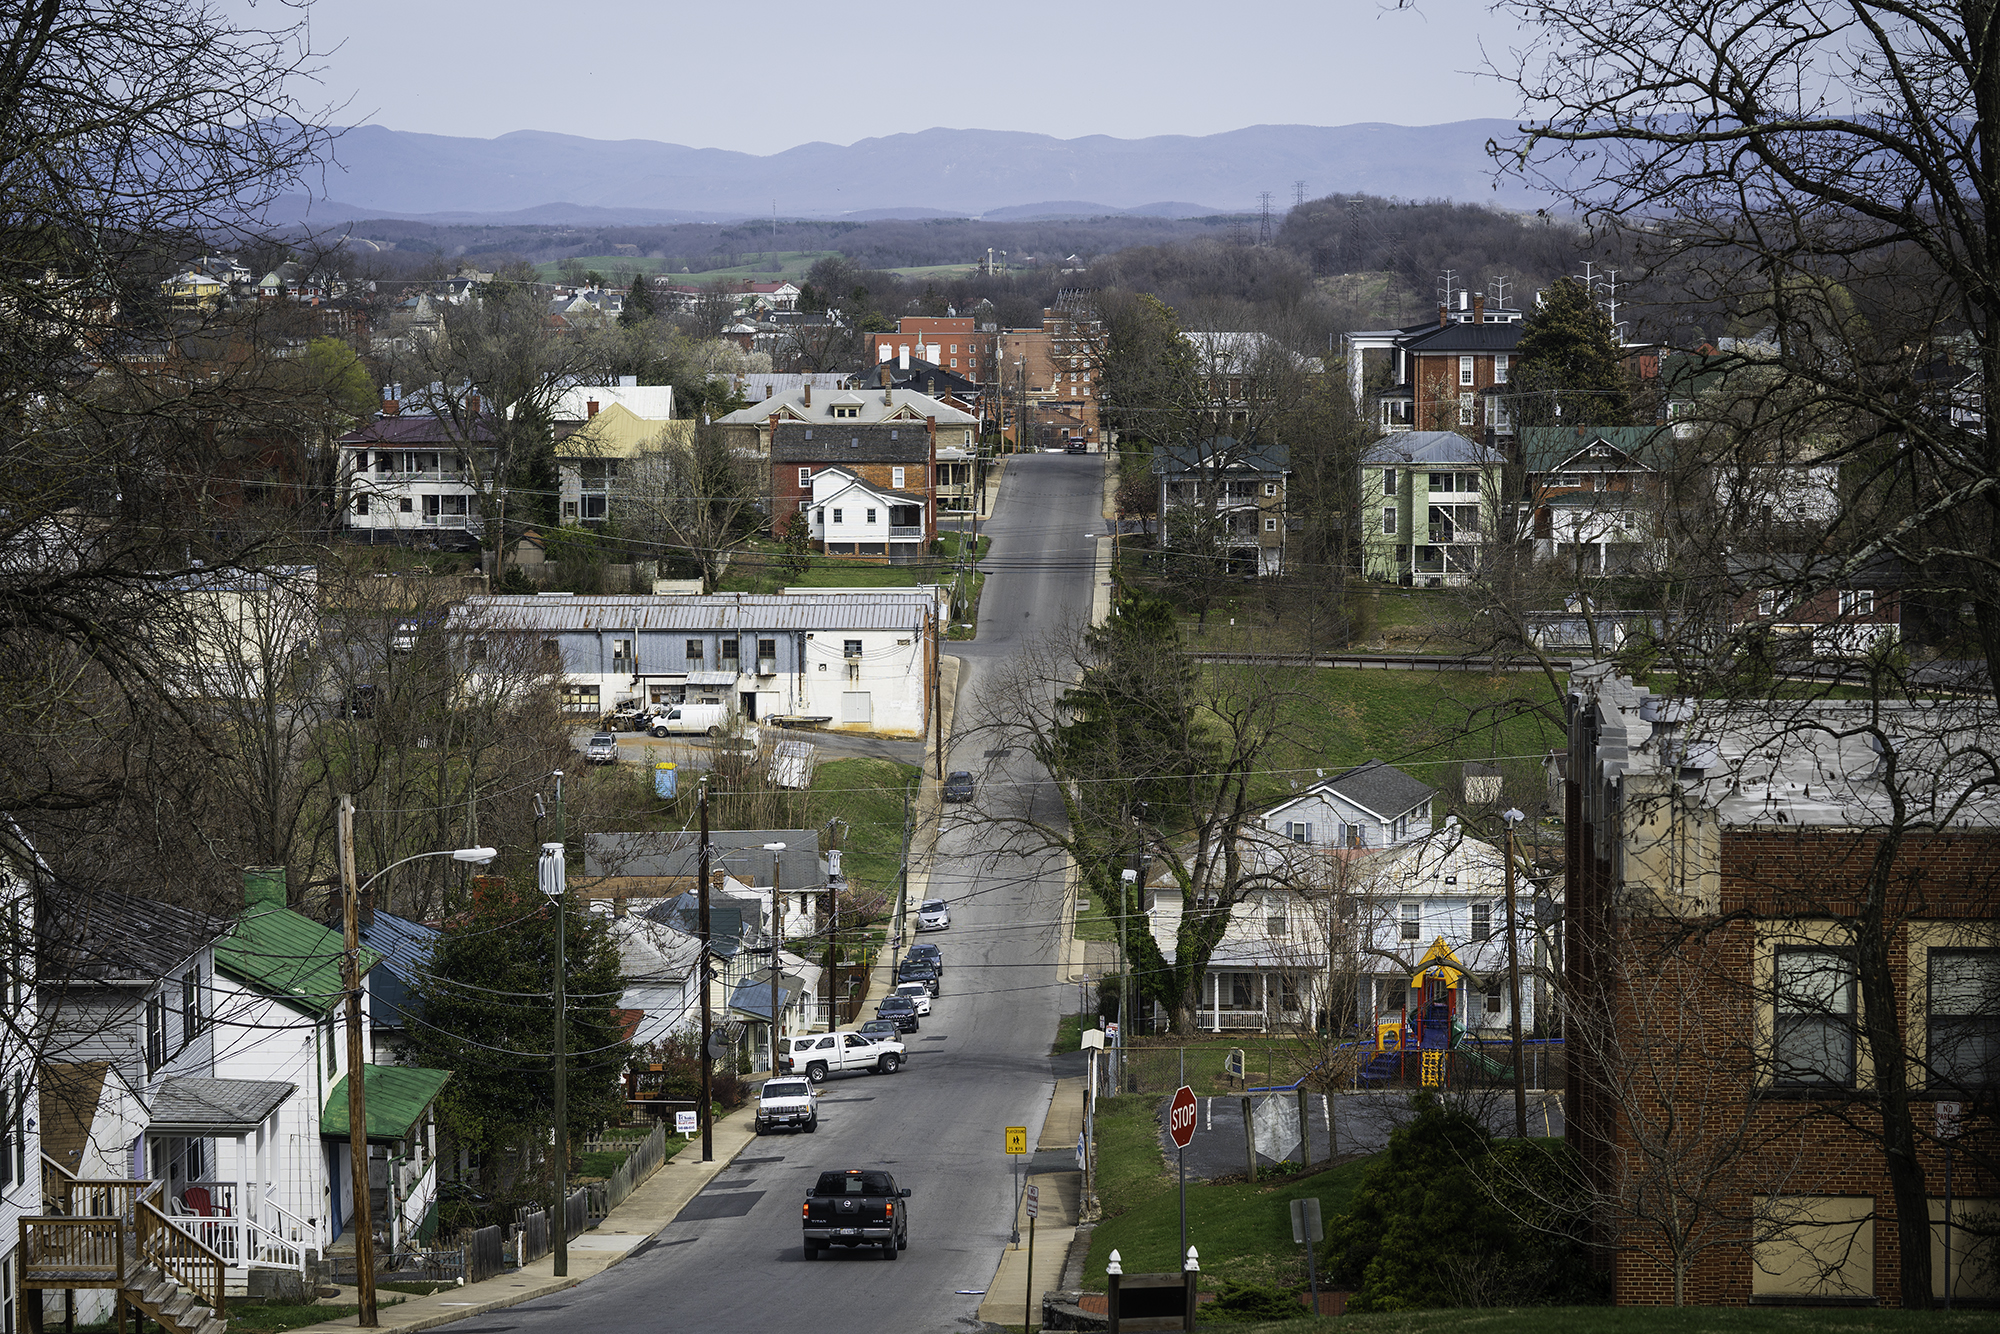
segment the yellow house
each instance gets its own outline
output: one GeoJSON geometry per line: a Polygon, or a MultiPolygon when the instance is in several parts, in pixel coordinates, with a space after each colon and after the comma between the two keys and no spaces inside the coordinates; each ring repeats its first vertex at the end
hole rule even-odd
{"type": "Polygon", "coordinates": [[[572,387],[555,406],[556,454],[561,483],[560,514],[561,523],[601,523],[608,518],[622,468],[629,474],[632,460],[650,452],[692,441],[695,421],[674,419],[672,386],[637,386],[634,377],[616,385],[572,387]]]}

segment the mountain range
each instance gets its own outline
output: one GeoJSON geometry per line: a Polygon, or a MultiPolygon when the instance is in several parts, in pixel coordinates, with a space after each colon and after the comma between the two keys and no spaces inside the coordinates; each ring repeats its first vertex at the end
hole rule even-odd
{"type": "Polygon", "coordinates": [[[599,140],[530,130],[480,140],[361,126],[342,131],[313,186],[313,200],[292,197],[283,211],[315,225],[383,216],[457,222],[631,225],[769,218],[972,216],[1015,219],[1124,213],[1173,216],[1255,212],[1265,191],[1279,213],[1290,205],[1299,181],[1312,198],[1343,191],[1413,199],[1448,198],[1530,208],[1543,202],[1510,181],[1496,192],[1485,144],[1514,130],[1510,121],[1478,120],[1417,127],[1370,123],[1333,127],[1265,125],[1210,135],[1063,139],[1021,132],[936,128],[836,145],[817,141],[765,156],[644,140],[599,140]]]}

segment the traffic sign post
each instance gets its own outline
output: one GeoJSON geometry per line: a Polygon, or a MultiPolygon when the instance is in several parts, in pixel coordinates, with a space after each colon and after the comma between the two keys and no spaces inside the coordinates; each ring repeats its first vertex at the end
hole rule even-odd
{"type": "Polygon", "coordinates": [[[1184,1084],[1178,1088],[1170,1101],[1168,1117],[1169,1134],[1177,1149],[1180,1207],[1180,1253],[1184,1256],[1187,1252],[1187,1237],[1184,1154],[1194,1135],[1197,1117],[1197,1100],[1191,1088],[1184,1084]]]}
{"type": "Polygon", "coordinates": [[[1033,1329],[1033,1276],[1032,1271],[1035,1227],[1038,1214],[1039,1187],[1031,1182],[1024,1187],[1024,1206],[1029,1225],[1026,1272],[1027,1276],[1024,1291],[1024,1334],[1033,1329]]]}
{"type": "Polygon", "coordinates": [[[1292,1200],[1290,1207],[1294,1243],[1303,1242],[1306,1246],[1312,1312],[1317,1317],[1319,1310],[1313,1243],[1323,1238],[1323,1229],[1320,1200],[1314,1196],[1292,1200]]]}
{"type": "Polygon", "coordinates": [[[1010,1245],[1019,1245],[1018,1211],[1021,1184],[1019,1166],[1020,1158],[1028,1153],[1026,1129],[1023,1125],[1005,1127],[1005,1152],[1014,1159],[1016,1184],[1017,1214],[1010,1224],[1010,1245]]]}

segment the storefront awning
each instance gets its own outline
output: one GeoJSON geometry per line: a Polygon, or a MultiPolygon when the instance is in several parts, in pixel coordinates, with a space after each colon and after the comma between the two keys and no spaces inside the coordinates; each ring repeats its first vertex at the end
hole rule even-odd
{"type": "MultiPolygon", "coordinates": [[[[370,1064],[362,1067],[367,1140],[384,1141],[407,1139],[452,1074],[448,1071],[413,1067],[370,1064]]],[[[349,1134],[348,1080],[343,1076],[335,1085],[322,1111],[321,1136],[345,1139],[349,1134]]]]}

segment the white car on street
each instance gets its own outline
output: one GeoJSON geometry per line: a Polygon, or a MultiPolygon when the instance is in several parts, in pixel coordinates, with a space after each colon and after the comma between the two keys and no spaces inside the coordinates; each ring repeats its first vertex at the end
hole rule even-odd
{"type": "Polygon", "coordinates": [[[925,983],[920,981],[899,984],[893,994],[910,998],[916,1006],[916,1011],[919,1016],[928,1016],[931,1012],[931,996],[929,986],[925,983]]]}
{"type": "Polygon", "coordinates": [[[949,929],[950,915],[947,903],[941,899],[928,899],[921,902],[917,916],[917,930],[922,931],[949,929]]]}

